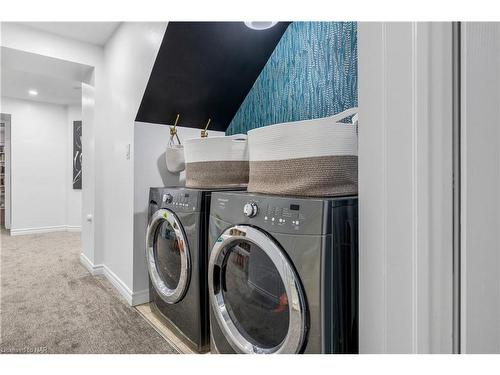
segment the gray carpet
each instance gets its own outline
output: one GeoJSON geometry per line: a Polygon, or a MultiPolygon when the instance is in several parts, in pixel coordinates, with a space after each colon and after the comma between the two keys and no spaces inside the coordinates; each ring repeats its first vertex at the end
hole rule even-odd
{"type": "Polygon", "coordinates": [[[3,230],[1,236],[1,266],[0,270],[1,286],[1,300],[0,353],[176,353],[175,349],[168,344],[139,314],[136,310],[127,304],[104,277],[91,275],[79,262],[81,247],[79,234],[65,232],[11,237],[3,230]]]}

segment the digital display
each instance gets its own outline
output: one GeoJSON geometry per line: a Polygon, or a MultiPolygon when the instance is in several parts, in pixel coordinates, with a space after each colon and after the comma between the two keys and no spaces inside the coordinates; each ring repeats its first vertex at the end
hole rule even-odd
{"type": "Polygon", "coordinates": [[[290,210],[297,211],[300,209],[300,206],[295,204],[291,204],[290,206],[290,210]]]}
{"type": "Polygon", "coordinates": [[[184,196],[187,198],[189,197],[189,194],[186,193],[184,196]]]}

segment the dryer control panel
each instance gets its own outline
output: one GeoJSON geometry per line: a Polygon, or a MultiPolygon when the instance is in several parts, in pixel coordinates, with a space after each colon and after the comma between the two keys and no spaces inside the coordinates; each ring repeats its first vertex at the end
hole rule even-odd
{"type": "Polygon", "coordinates": [[[214,193],[212,197],[212,202],[211,215],[215,216],[229,223],[240,224],[248,224],[262,228],[270,232],[297,234],[314,234],[322,232],[324,220],[325,204],[324,200],[314,199],[288,198],[262,195],[247,193],[214,193]]]}
{"type": "Polygon", "coordinates": [[[268,204],[265,214],[263,218],[265,222],[267,221],[271,223],[271,225],[275,224],[280,226],[287,225],[292,226],[295,230],[299,229],[301,225],[306,223],[306,219],[305,210],[301,210],[301,205],[297,203],[291,203],[288,205],[278,205],[268,204]]]}
{"type": "Polygon", "coordinates": [[[271,233],[296,234],[328,234],[331,229],[329,223],[336,207],[357,204],[355,197],[322,198],[313,198],[277,196],[244,192],[213,192],[211,206],[211,216],[230,224],[247,224],[261,228],[271,233]]]}

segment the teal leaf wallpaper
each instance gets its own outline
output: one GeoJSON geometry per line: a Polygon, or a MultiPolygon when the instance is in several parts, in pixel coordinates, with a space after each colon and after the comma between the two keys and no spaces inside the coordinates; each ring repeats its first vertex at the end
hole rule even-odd
{"type": "Polygon", "coordinates": [[[330,116],[357,105],[357,22],[292,22],[285,32],[227,129],[226,134],[245,133],[251,129],[277,123],[310,119],[330,116]]]}

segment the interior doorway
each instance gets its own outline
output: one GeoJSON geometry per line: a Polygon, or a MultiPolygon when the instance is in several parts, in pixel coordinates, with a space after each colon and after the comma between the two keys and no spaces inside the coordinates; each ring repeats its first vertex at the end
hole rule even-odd
{"type": "Polygon", "coordinates": [[[82,129],[85,134],[85,124],[82,125],[82,83],[90,80],[93,75],[93,67],[78,63],[2,46],[1,77],[1,111],[9,115],[2,116],[3,128],[2,137],[7,139],[2,149],[1,163],[2,223],[12,236],[17,235],[61,231],[81,231],[82,223],[82,187],[85,182],[82,178],[82,152],[86,151],[82,144],[82,129]],[[35,186],[37,194],[32,194],[35,186]]]}

